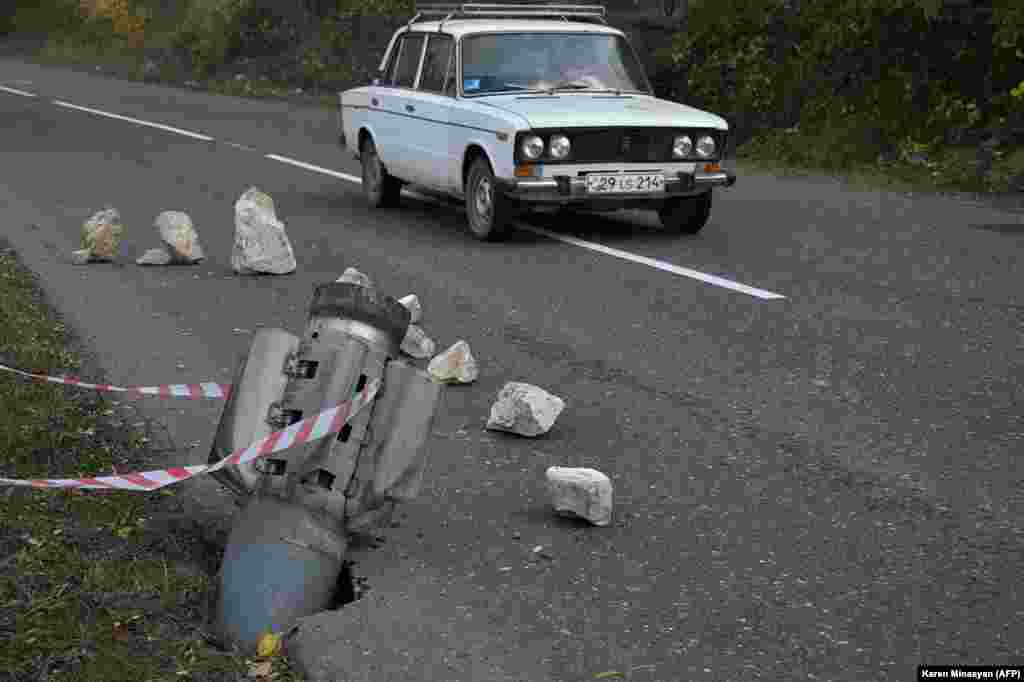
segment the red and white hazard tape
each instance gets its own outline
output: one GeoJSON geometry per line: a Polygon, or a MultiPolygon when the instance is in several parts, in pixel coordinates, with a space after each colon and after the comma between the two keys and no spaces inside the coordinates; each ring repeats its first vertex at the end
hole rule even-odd
{"type": "Polygon", "coordinates": [[[244,463],[279,452],[292,446],[310,442],[340,431],[349,420],[374,399],[380,387],[380,379],[369,382],[361,392],[348,401],[275,432],[256,442],[231,454],[214,464],[199,465],[96,477],[64,479],[12,479],[0,477],[0,485],[74,489],[147,491],[156,490],[200,475],[216,471],[226,466],[244,463]]]}
{"type": "Polygon", "coordinates": [[[191,384],[170,384],[151,386],[123,387],[109,384],[99,384],[86,382],[74,377],[66,376],[51,376],[44,374],[29,372],[1,364],[0,369],[26,378],[106,392],[124,393],[129,397],[156,396],[161,397],[177,397],[193,399],[226,399],[230,396],[231,384],[227,383],[206,382],[191,384]]]}

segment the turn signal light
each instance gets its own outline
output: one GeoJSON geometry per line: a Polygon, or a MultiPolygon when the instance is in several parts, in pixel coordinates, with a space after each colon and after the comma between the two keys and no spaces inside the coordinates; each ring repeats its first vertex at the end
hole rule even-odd
{"type": "Polygon", "coordinates": [[[721,168],[720,163],[714,162],[712,163],[706,163],[704,166],[704,173],[714,173],[721,172],[721,168]]]}
{"type": "Polygon", "coordinates": [[[537,167],[532,165],[522,165],[520,166],[516,166],[514,173],[515,177],[520,178],[527,178],[537,176],[537,167]]]}

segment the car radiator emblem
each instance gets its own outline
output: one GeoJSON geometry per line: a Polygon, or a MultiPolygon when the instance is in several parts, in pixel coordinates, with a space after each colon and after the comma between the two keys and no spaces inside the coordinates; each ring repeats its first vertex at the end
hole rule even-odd
{"type": "Polygon", "coordinates": [[[624,154],[630,150],[632,142],[632,138],[627,135],[622,137],[621,144],[621,150],[624,154]]]}

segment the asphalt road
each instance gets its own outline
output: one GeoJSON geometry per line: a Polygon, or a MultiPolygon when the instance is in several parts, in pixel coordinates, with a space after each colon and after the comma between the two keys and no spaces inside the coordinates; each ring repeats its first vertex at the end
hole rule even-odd
{"type": "MultiPolygon", "coordinates": [[[[918,664],[1024,663],[1021,435],[1024,215],[952,199],[853,190],[830,180],[741,175],[735,188],[718,193],[710,225],[697,237],[673,238],[647,216],[532,221],[531,226],[627,252],[632,260],[521,229],[502,244],[479,244],[467,234],[460,211],[409,198],[396,210],[371,211],[349,180],[266,157],[269,153],[356,176],[358,165],[337,148],[332,114],[285,103],[246,101],[0,59],[0,215],[4,232],[43,279],[53,299],[94,345],[112,383],[228,380],[250,330],[262,325],[300,329],[314,285],[357,266],[395,297],[416,292],[425,307],[424,326],[442,348],[466,338],[483,368],[477,384],[449,389],[432,439],[426,487],[379,549],[361,549],[356,573],[369,579],[370,594],[344,609],[307,620],[297,639],[299,658],[320,679],[577,681],[614,670],[631,680],[911,680],[918,664]],[[229,271],[234,200],[252,184],[272,194],[296,250],[299,272],[282,278],[238,278],[229,271]],[[554,519],[547,510],[543,476],[548,465],[595,466],[615,484],[615,524],[601,529],[554,519]],[[482,427],[499,388],[510,379],[535,383],[567,399],[566,409],[549,435],[531,440],[487,432],[482,427]],[[162,210],[186,210],[194,219],[209,260],[194,268],[139,268],[133,259],[157,240],[152,220],[162,210]],[[128,228],[119,265],[69,265],[84,219],[107,203],[119,208],[128,228]],[[642,258],[719,277],[782,296],[769,299],[710,283],[642,258]],[[175,127],[213,138],[205,140],[56,104],[54,100],[175,127]]],[[[183,450],[166,463],[204,461],[217,417],[217,404],[158,404],[183,450]]],[[[207,481],[187,483],[208,514],[227,514],[227,499],[207,481]]]]}

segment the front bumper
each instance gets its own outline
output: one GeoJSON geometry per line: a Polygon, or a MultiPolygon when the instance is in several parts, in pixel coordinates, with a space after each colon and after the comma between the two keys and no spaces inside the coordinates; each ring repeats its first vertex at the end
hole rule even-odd
{"type": "Polygon", "coordinates": [[[597,205],[612,204],[635,205],[658,203],[668,198],[698,194],[717,186],[730,187],[736,183],[736,173],[726,170],[713,173],[691,173],[683,171],[664,174],[665,180],[664,190],[659,192],[627,193],[587,193],[585,178],[565,175],[543,178],[497,179],[498,186],[505,195],[520,202],[532,204],[593,204],[597,205]]]}

